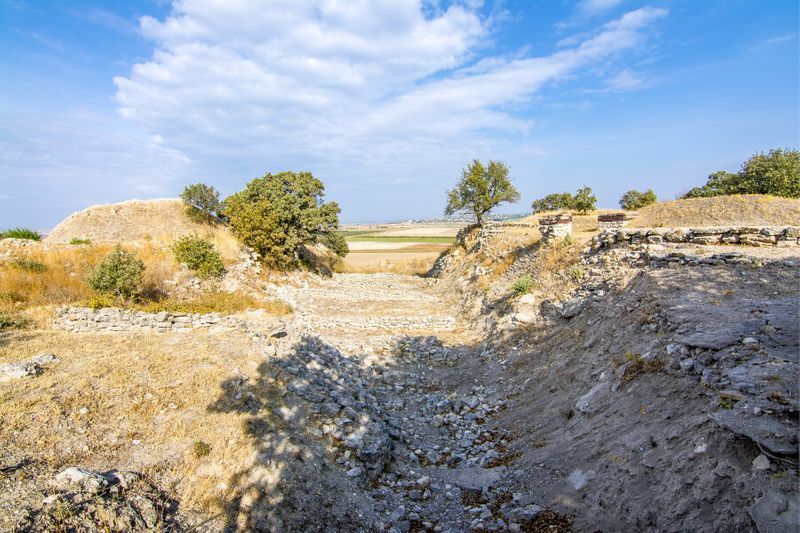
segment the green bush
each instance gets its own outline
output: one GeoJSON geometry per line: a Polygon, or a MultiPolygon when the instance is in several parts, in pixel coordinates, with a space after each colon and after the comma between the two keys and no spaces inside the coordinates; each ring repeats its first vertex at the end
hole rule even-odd
{"type": "Polygon", "coordinates": [[[773,149],[768,154],[756,153],[744,162],[738,173],[720,171],[710,174],[704,186],[694,188],[687,193],[685,197],[706,197],[722,195],[747,194],[767,194],[779,196],[796,198],[800,197],[800,151],[789,149],[773,149]]]}
{"type": "Polygon", "coordinates": [[[214,248],[212,243],[204,239],[194,236],[185,236],[174,242],[172,247],[175,257],[179,262],[184,264],[201,278],[213,278],[222,276],[224,272],[224,265],[219,254],[214,248]]]}
{"type": "Polygon", "coordinates": [[[194,442],[193,449],[194,456],[197,458],[201,458],[206,456],[210,454],[211,448],[209,444],[201,440],[199,440],[194,442]]]}
{"type": "Polygon", "coordinates": [[[94,268],[90,272],[86,279],[88,286],[99,293],[109,296],[113,296],[122,300],[129,300],[138,296],[143,291],[143,275],[145,268],[144,263],[133,254],[123,250],[119,245],[94,268]]]}
{"type": "Polygon", "coordinates": [[[21,239],[40,241],[42,236],[37,232],[26,228],[14,228],[0,232],[0,238],[4,239],[8,238],[21,239]]]}
{"type": "Polygon", "coordinates": [[[88,239],[76,238],[72,238],[69,244],[74,245],[88,245],[92,242],[88,239]]]}
{"type": "Polygon", "coordinates": [[[19,269],[31,272],[41,273],[47,271],[48,267],[43,263],[30,259],[26,259],[20,258],[12,261],[12,265],[19,269]]]}
{"type": "Polygon", "coordinates": [[[202,183],[197,183],[185,187],[180,196],[187,205],[187,214],[194,222],[209,224],[217,224],[220,220],[220,213],[222,205],[219,199],[219,193],[212,187],[202,183]]]}
{"type": "Polygon", "coordinates": [[[3,313],[0,313],[0,330],[7,329],[21,329],[27,326],[28,320],[22,316],[3,313]]]}
{"type": "Polygon", "coordinates": [[[268,266],[280,269],[289,269],[299,265],[301,246],[322,243],[332,247],[333,251],[340,255],[346,254],[346,243],[333,236],[338,228],[338,216],[340,209],[335,202],[323,202],[324,184],[308,172],[281,172],[277,174],[267,174],[248,183],[245,189],[225,199],[223,214],[228,220],[233,233],[246,245],[258,252],[268,266]]]}
{"type": "Polygon", "coordinates": [[[630,190],[625,193],[624,194],[619,201],[620,207],[625,210],[636,210],[655,203],[658,201],[656,195],[650,188],[647,191],[643,192],[636,190],[630,190]]]}
{"type": "Polygon", "coordinates": [[[535,281],[529,275],[524,275],[517,279],[511,286],[511,290],[516,296],[521,296],[530,292],[535,285],[535,281]]]}

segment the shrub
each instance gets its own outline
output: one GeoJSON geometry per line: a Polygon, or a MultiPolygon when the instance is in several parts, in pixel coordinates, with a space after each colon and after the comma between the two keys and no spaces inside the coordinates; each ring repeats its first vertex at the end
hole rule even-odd
{"type": "Polygon", "coordinates": [[[511,290],[515,295],[520,296],[529,293],[534,286],[536,282],[529,276],[525,275],[517,279],[511,286],[511,290]]]}
{"type": "Polygon", "coordinates": [[[796,198],[800,197],[800,151],[788,149],[772,149],[767,154],[757,153],[744,162],[738,174],[725,171],[714,172],[709,176],[705,185],[691,190],[684,196],[688,198],[738,194],[768,194],[796,198]]]}
{"type": "Polygon", "coordinates": [[[220,221],[221,204],[218,191],[212,187],[202,183],[197,183],[185,187],[180,196],[187,205],[187,215],[194,221],[199,223],[214,224],[220,221]]]}
{"type": "Polygon", "coordinates": [[[342,255],[347,251],[345,243],[333,236],[338,228],[338,216],[340,209],[335,202],[323,202],[324,184],[308,172],[281,172],[277,174],[268,173],[248,183],[245,189],[225,199],[223,213],[235,235],[245,244],[258,252],[268,266],[283,269],[295,268],[300,260],[300,249],[303,244],[333,243],[335,253],[342,255]]]}
{"type": "Polygon", "coordinates": [[[106,296],[100,295],[91,295],[84,303],[85,306],[95,310],[113,306],[113,302],[106,296]]]}
{"type": "Polygon", "coordinates": [[[452,215],[458,212],[468,212],[473,214],[476,218],[478,225],[482,225],[484,216],[492,209],[503,202],[516,202],[520,196],[508,177],[509,169],[503,162],[491,160],[486,168],[479,160],[475,159],[467,168],[462,171],[462,176],[455,188],[448,192],[448,203],[445,209],[445,215],[452,215]]]}
{"type": "Polygon", "coordinates": [[[114,251],[105,257],[89,274],[86,279],[88,286],[99,293],[125,300],[133,299],[143,291],[143,275],[145,268],[144,263],[133,254],[125,251],[118,244],[114,251]]]}
{"type": "Polygon", "coordinates": [[[74,245],[88,245],[92,243],[89,239],[73,238],[72,237],[69,244],[74,245]]]}
{"type": "Polygon", "coordinates": [[[584,213],[596,209],[596,205],[597,199],[594,195],[592,189],[586,186],[579,189],[575,195],[574,200],[574,208],[580,213],[584,213]]]}
{"type": "Polygon", "coordinates": [[[0,232],[0,238],[4,239],[8,238],[21,239],[40,241],[42,236],[37,232],[26,228],[14,228],[0,232]]]}
{"type": "Polygon", "coordinates": [[[217,278],[222,276],[225,268],[219,253],[215,250],[212,243],[204,239],[194,236],[185,236],[176,241],[172,247],[175,257],[179,262],[184,264],[201,278],[217,278]]]}
{"type": "Polygon", "coordinates": [[[17,268],[25,271],[39,273],[47,271],[48,267],[43,263],[30,259],[20,259],[16,259],[11,262],[17,268]]]}
{"type": "Polygon", "coordinates": [[[656,195],[650,188],[647,191],[643,192],[636,190],[630,190],[625,193],[624,194],[619,201],[620,207],[625,210],[636,210],[655,203],[658,201],[656,195]]]}
{"type": "Polygon", "coordinates": [[[196,458],[201,458],[206,456],[210,454],[211,448],[209,444],[201,440],[199,440],[194,442],[193,449],[193,453],[196,458]]]}
{"type": "Polygon", "coordinates": [[[27,319],[21,316],[12,314],[8,314],[0,312],[0,330],[7,329],[20,329],[26,327],[28,323],[27,319]]]}

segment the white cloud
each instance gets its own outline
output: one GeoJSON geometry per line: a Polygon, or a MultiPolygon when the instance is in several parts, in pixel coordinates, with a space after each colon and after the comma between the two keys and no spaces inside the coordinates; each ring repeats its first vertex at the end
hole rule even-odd
{"type": "MultiPolygon", "coordinates": [[[[480,53],[490,36],[489,23],[468,6],[456,4],[444,10],[412,0],[337,2],[330,0],[273,2],[267,9],[261,1],[178,0],[170,16],[162,22],[145,16],[141,22],[142,32],[157,44],[152,60],[135,65],[128,76],[115,78],[120,115],[145,127],[165,147],[173,147],[196,158],[204,156],[250,162],[255,169],[280,170],[279,164],[325,172],[322,179],[335,181],[340,190],[391,182],[431,183],[431,174],[448,173],[473,157],[509,149],[504,139],[523,137],[533,124],[519,113],[545,84],[578,75],[598,62],[612,61],[619,53],[637,48],[645,40],[647,27],[667,11],[647,7],[628,13],[574,44],[547,57],[491,57],[480,53]]],[[[514,141],[524,153],[532,152],[514,141]]]]}

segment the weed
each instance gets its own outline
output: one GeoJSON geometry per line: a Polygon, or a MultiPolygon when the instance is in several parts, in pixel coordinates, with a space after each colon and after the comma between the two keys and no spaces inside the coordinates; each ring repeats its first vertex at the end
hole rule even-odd
{"type": "Polygon", "coordinates": [[[535,286],[535,282],[532,277],[525,275],[517,279],[511,286],[511,291],[517,296],[521,296],[530,292],[533,287],[535,286]]]}
{"type": "Polygon", "coordinates": [[[201,278],[220,278],[224,272],[224,265],[220,255],[215,249],[213,244],[207,240],[191,235],[180,238],[173,244],[172,249],[177,261],[184,264],[201,278]]]}
{"type": "Polygon", "coordinates": [[[194,441],[193,449],[193,453],[196,458],[201,458],[206,456],[210,454],[211,448],[209,444],[201,440],[194,441]]]}
{"type": "Polygon", "coordinates": [[[112,307],[114,303],[112,300],[105,296],[101,295],[91,295],[87,300],[83,302],[83,305],[92,309],[92,310],[96,310],[108,307],[112,307]]]}
{"type": "Polygon", "coordinates": [[[625,462],[626,458],[622,456],[617,454],[611,454],[609,457],[609,461],[613,464],[617,464],[625,462]]]}
{"type": "Polygon", "coordinates": [[[650,373],[658,373],[662,371],[664,367],[664,362],[657,358],[646,360],[640,355],[629,351],[624,355],[628,365],[622,377],[622,383],[628,383],[633,381],[642,375],[650,373]]]}
{"type": "Polygon", "coordinates": [[[583,269],[578,265],[573,265],[569,270],[569,275],[571,279],[575,282],[579,282],[585,278],[586,274],[583,269]]]}
{"type": "Polygon", "coordinates": [[[729,410],[734,408],[736,402],[737,401],[731,398],[720,398],[719,402],[718,404],[720,408],[729,410]]]}
{"type": "Polygon", "coordinates": [[[25,328],[28,324],[28,320],[24,317],[17,315],[12,314],[0,313],[0,330],[7,329],[20,329],[25,328]]]}
{"type": "Polygon", "coordinates": [[[32,272],[39,273],[47,271],[48,267],[44,263],[34,260],[30,259],[20,258],[12,261],[12,265],[17,268],[28,272],[32,272]]]}
{"type": "Polygon", "coordinates": [[[783,382],[783,378],[779,375],[775,374],[773,374],[766,377],[766,380],[770,382],[777,383],[781,383],[783,382]]]}
{"type": "Polygon", "coordinates": [[[567,420],[571,420],[574,417],[575,413],[573,409],[572,408],[568,408],[568,409],[562,411],[561,413],[567,420]]]}
{"type": "Polygon", "coordinates": [[[69,243],[69,244],[74,245],[88,245],[92,242],[88,239],[76,238],[72,238],[69,243]]]}
{"type": "Polygon", "coordinates": [[[5,239],[9,238],[18,239],[32,240],[37,241],[41,240],[41,236],[38,232],[31,230],[27,228],[13,228],[0,232],[0,239],[5,239]]]}
{"type": "Polygon", "coordinates": [[[786,471],[780,471],[772,474],[771,474],[769,479],[772,481],[776,481],[781,479],[785,477],[786,475],[786,471]]]}
{"type": "Polygon", "coordinates": [[[774,391],[769,393],[767,397],[769,400],[777,403],[783,405],[790,405],[791,402],[784,397],[780,392],[774,391]]]}

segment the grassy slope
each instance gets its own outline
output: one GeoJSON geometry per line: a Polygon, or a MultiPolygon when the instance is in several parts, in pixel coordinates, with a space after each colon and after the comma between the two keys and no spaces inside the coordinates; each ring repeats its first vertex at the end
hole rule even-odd
{"type": "Polygon", "coordinates": [[[631,222],[630,227],[677,227],[700,226],[753,225],[800,225],[800,199],[783,198],[765,195],[736,195],[705,198],[692,198],[658,203],[640,210],[637,218],[631,222]]]}

